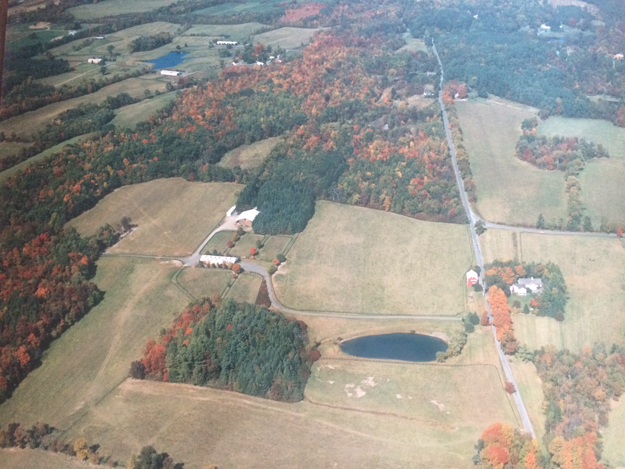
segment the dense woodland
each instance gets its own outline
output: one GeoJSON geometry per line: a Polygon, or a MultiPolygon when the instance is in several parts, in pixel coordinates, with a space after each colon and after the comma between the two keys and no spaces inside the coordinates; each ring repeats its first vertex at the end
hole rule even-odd
{"type": "Polygon", "coordinates": [[[217,306],[206,299],[188,306],[170,330],[164,331],[158,341],[149,340],[145,347],[143,360],[132,363],[130,374],[134,377],[217,387],[275,400],[296,401],[303,399],[305,386],[310,373],[311,362],[319,355],[310,349],[305,324],[300,321],[286,319],[282,314],[248,304],[238,304],[229,299],[217,306]]]}

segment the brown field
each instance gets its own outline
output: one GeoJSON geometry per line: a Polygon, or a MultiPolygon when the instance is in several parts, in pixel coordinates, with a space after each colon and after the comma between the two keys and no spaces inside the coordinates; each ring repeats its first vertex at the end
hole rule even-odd
{"type": "Polygon", "coordinates": [[[227,242],[232,239],[235,232],[233,231],[219,231],[213,235],[208,243],[202,252],[202,254],[212,254],[215,249],[220,253],[225,253],[228,249],[227,242]]]}
{"type": "Polygon", "coordinates": [[[514,224],[534,225],[540,212],[547,220],[566,218],[566,197],[563,173],[541,170],[515,157],[515,146],[521,133],[521,121],[535,115],[535,111],[522,105],[501,100],[459,102],[455,104],[464,136],[465,146],[468,152],[475,183],[477,188],[477,210],[487,221],[514,224]]]}
{"type": "Polygon", "coordinates": [[[225,291],[233,280],[233,275],[230,271],[218,269],[192,268],[185,268],[177,277],[178,283],[193,296],[197,299],[205,297],[210,298],[216,294],[221,296],[225,291]]]}
{"type": "Polygon", "coordinates": [[[77,459],[63,454],[55,453],[49,451],[13,448],[11,449],[0,449],[0,466],[6,469],[41,468],[52,469],[62,469],[85,468],[85,463],[77,459]]]}
{"type": "Polygon", "coordinates": [[[277,295],[284,305],[295,309],[383,314],[455,315],[465,310],[463,283],[465,273],[472,263],[467,226],[418,221],[397,215],[374,210],[318,201],[315,215],[288,253],[289,262],[273,277],[277,295]]]}
{"type": "Polygon", "coordinates": [[[137,228],[110,249],[110,253],[121,254],[127,253],[172,256],[181,256],[190,254],[215,227],[235,201],[237,192],[242,188],[238,185],[227,183],[191,183],[179,178],[171,178],[123,187],[110,194],[93,208],[67,224],[76,227],[82,235],[92,235],[103,223],[118,224],[123,216],[129,216],[137,228]]]}
{"type": "Polygon", "coordinates": [[[275,47],[279,46],[285,49],[295,49],[308,44],[315,33],[323,29],[324,28],[313,29],[290,27],[284,27],[257,35],[252,38],[253,43],[260,43],[269,46],[275,47]]]}
{"type": "Polygon", "coordinates": [[[148,89],[153,92],[157,90],[165,92],[166,82],[149,75],[145,77],[127,79],[127,80],[105,87],[94,93],[60,102],[51,104],[40,109],[17,116],[0,123],[0,130],[9,136],[13,131],[19,136],[25,139],[29,139],[33,134],[42,129],[49,123],[59,114],[69,109],[77,107],[81,104],[92,103],[96,104],[102,102],[109,96],[115,96],[121,93],[127,93],[133,96],[143,96],[144,91],[148,89]]]}
{"type": "MultiPolygon", "coordinates": [[[[495,239],[499,243],[497,249],[484,249],[485,263],[497,258],[506,259],[515,251],[522,253],[519,260],[530,262],[546,262],[551,261],[559,265],[564,275],[569,293],[565,322],[559,323],[552,319],[520,314],[512,316],[517,337],[532,349],[550,344],[577,352],[581,347],[590,346],[599,341],[610,343],[621,341],[625,333],[625,283],[625,247],[616,239],[597,238],[574,236],[560,236],[522,233],[519,237],[519,247],[515,250],[511,233],[490,229],[483,236],[489,236],[485,240],[495,239]]],[[[483,245],[488,246],[488,241],[482,241],[483,245]]]]}
{"type": "Polygon", "coordinates": [[[273,137],[248,145],[244,145],[226,153],[219,163],[220,166],[231,168],[238,166],[244,169],[250,169],[258,167],[270,153],[280,141],[281,137],[273,137]]]}
{"type": "Polygon", "coordinates": [[[236,280],[228,292],[227,297],[239,302],[244,302],[254,304],[256,300],[262,282],[262,278],[258,275],[251,273],[242,273],[236,280]]]}

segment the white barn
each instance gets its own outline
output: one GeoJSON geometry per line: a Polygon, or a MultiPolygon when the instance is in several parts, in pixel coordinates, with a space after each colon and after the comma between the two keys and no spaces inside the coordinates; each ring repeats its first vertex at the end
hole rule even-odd
{"type": "Polygon", "coordinates": [[[162,75],[169,76],[179,76],[183,73],[182,72],[171,70],[167,70],[163,69],[165,70],[161,70],[160,74],[162,75]]]}
{"type": "Polygon", "coordinates": [[[220,40],[215,43],[218,45],[230,45],[234,46],[238,45],[238,42],[236,41],[228,41],[220,40]]]}
{"type": "Polygon", "coordinates": [[[91,64],[98,64],[102,63],[103,59],[101,58],[89,58],[87,62],[91,64]]]}
{"type": "Polygon", "coordinates": [[[471,270],[466,273],[467,286],[471,287],[472,286],[479,282],[479,277],[477,273],[473,270],[471,270]]]}
{"type": "Polygon", "coordinates": [[[260,212],[255,208],[254,209],[248,210],[243,212],[237,216],[236,221],[237,225],[251,226],[253,222],[256,217],[260,212]]]}
{"type": "Polygon", "coordinates": [[[223,256],[207,255],[201,255],[200,258],[200,263],[207,266],[214,265],[221,265],[234,264],[238,262],[238,257],[223,256]]]}

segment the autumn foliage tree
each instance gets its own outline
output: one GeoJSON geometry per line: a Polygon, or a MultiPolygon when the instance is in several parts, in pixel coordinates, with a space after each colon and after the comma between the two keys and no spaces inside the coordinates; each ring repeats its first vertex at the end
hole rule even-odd
{"type": "Polygon", "coordinates": [[[510,354],[514,354],[519,345],[514,335],[510,314],[510,310],[505,293],[498,287],[494,285],[488,289],[488,300],[493,318],[493,324],[495,325],[497,338],[500,342],[505,353],[510,354]]]}
{"type": "Polygon", "coordinates": [[[542,469],[538,462],[539,461],[540,451],[538,441],[531,438],[531,435],[523,433],[507,424],[499,423],[495,423],[486,429],[482,434],[480,439],[475,447],[477,452],[473,460],[475,464],[482,464],[489,468],[496,469],[542,469]]]}

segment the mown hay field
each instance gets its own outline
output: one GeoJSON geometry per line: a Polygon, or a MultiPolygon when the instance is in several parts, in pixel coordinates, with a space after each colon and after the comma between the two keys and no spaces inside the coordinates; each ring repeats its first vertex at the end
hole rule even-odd
{"type": "Polygon", "coordinates": [[[9,156],[19,153],[20,150],[31,145],[28,143],[14,142],[10,142],[4,141],[0,143],[0,160],[9,156]]]}
{"type": "Polygon", "coordinates": [[[250,35],[255,33],[260,30],[267,27],[267,26],[261,23],[252,22],[250,23],[224,25],[195,25],[182,33],[182,37],[197,36],[206,36],[210,38],[225,38],[236,41],[242,42],[248,39],[250,35]]]}
{"type": "Polygon", "coordinates": [[[145,254],[167,256],[180,256],[189,255],[216,226],[236,200],[236,193],[242,189],[240,185],[228,183],[192,183],[179,178],[171,178],[123,187],[108,195],[93,208],[70,221],[67,225],[76,227],[82,235],[93,235],[99,227],[106,223],[113,225],[119,223],[122,217],[127,216],[131,218],[133,225],[137,225],[135,229],[109,250],[113,254],[145,254]]]}
{"type": "Polygon", "coordinates": [[[149,99],[146,99],[140,102],[123,107],[116,111],[116,115],[111,123],[117,127],[124,128],[129,128],[133,129],[137,123],[148,120],[148,118],[176,99],[176,91],[171,92],[162,94],[149,99]]]}
{"type": "Polygon", "coordinates": [[[314,216],[288,253],[288,263],[273,277],[277,295],[284,305],[294,309],[379,314],[454,315],[465,311],[464,274],[472,264],[472,255],[467,226],[419,221],[393,214],[364,208],[318,201],[314,216]]]}
{"type": "Polygon", "coordinates": [[[284,49],[295,49],[308,44],[316,32],[321,30],[320,28],[316,29],[289,27],[285,27],[253,36],[253,43],[260,43],[274,48],[278,46],[284,49]]]}
{"type": "Polygon", "coordinates": [[[252,273],[243,273],[235,280],[226,297],[232,299],[238,302],[244,302],[252,304],[255,304],[262,281],[262,277],[252,273]]]}
{"type": "Polygon", "coordinates": [[[106,2],[81,5],[68,9],[68,12],[75,16],[77,20],[81,21],[98,19],[109,16],[115,16],[123,14],[144,13],[175,3],[175,0],[109,0],[106,2]]]}
{"type": "Polygon", "coordinates": [[[84,462],[66,455],[49,451],[12,448],[14,449],[0,449],[0,465],[5,469],[42,468],[51,469],[77,469],[86,467],[84,462]]]}
{"type": "Polygon", "coordinates": [[[625,400],[621,397],[619,401],[614,403],[609,416],[609,426],[602,431],[603,441],[603,446],[604,450],[602,456],[602,461],[608,461],[613,465],[617,467],[625,467],[625,446],[623,443],[623,435],[625,435],[625,400]]]}
{"type": "Polygon", "coordinates": [[[512,103],[501,100],[475,101],[456,102],[456,107],[477,190],[477,210],[483,218],[489,221],[510,224],[534,225],[541,212],[547,220],[566,218],[566,199],[564,177],[561,172],[541,170],[525,162],[520,161],[515,155],[515,146],[521,134],[521,125],[522,121],[535,115],[533,110],[516,103],[512,103]]]}
{"type": "Polygon", "coordinates": [[[198,299],[203,298],[210,298],[214,295],[222,295],[226,290],[231,282],[233,282],[233,273],[229,270],[201,268],[185,268],[177,277],[178,283],[194,297],[198,299]]]}

